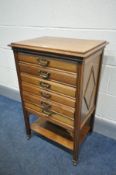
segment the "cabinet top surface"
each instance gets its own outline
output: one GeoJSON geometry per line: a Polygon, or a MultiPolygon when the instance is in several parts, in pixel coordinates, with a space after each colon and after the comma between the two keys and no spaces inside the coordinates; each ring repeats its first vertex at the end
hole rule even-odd
{"type": "Polygon", "coordinates": [[[51,52],[56,53],[70,55],[78,56],[82,57],[86,57],[100,49],[104,47],[107,43],[106,41],[102,40],[89,40],[81,39],[67,38],[53,37],[49,37],[45,36],[47,37],[34,38],[34,39],[27,40],[11,43],[11,47],[19,48],[28,49],[39,51],[51,52]]]}

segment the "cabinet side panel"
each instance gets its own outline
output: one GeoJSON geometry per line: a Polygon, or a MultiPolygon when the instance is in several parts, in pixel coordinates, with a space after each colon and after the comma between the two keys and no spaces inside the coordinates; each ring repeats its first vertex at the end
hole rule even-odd
{"type": "Polygon", "coordinates": [[[102,61],[102,52],[98,54],[96,54],[94,55],[85,60],[84,70],[83,87],[83,99],[82,101],[81,122],[82,123],[88,119],[95,110],[96,104],[97,94],[99,82],[100,72],[102,61]]]}

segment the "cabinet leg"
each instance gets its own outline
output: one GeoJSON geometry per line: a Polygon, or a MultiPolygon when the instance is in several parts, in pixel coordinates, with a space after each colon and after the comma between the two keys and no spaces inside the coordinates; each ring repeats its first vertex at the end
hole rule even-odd
{"type": "Polygon", "coordinates": [[[28,136],[26,137],[28,141],[31,137],[31,133],[30,135],[26,135],[28,136]]]}
{"type": "Polygon", "coordinates": [[[90,131],[88,132],[92,133],[94,128],[94,124],[95,116],[95,110],[91,116],[90,123],[90,131]]]}
{"type": "Polygon", "coordinates": [[[77,166],[77,161],[76,160],[72,160],[73,166],[77,166]]]}
{"type": "Polygon", "coordinates": [[[76,144],[75,142],[73,153],[73,157],[72,162],[75,167],[78,163],[79,151],[79,144],[76,144]]]}
{"type": "Polygon", "coordinates": [[[31,135],[31,132],[29,119],[29,115],[28,111],[24,110],[24,118],[26,131],[27,137],[27,139],[30,139],[31,135]]]}

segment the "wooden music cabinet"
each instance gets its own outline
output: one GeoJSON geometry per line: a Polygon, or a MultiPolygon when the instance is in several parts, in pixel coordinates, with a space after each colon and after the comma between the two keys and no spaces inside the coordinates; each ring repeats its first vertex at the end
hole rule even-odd
{"type": "Polygon", "coordinates": [[[87,134],[92,132],[93,128],[96,105],[98,93],[98,89],[100,80],[100,76],[103,54],[104,48],[107,43],[106,41],[92,40],[87,40],[66,38],[48,37],[43,37],[14,43],[10,45],[12,48],[14,53],[17,72],[21,96],[24,115],[24,118],[27,136],[30,137],[31,135],[31,130],[67,148],[72,151],[73,159],[73,164],[76,165],[77,163],[80,143],[83,141],[87,134]],[[30,114],[36,115],[38,119],[34,122],[30,124],[29,118],[30,114]]]}

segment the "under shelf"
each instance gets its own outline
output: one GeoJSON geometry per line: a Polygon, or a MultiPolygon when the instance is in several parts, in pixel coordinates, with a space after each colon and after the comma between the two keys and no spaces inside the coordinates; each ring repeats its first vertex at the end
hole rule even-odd
{"type": "Polygon", "coordinates": [[[58,126],[53,124],[48,121],[42,120],[44,119],[38,119],[40,120],[35,120],[37,121],[31,124],[31,129],[36,132],[43,136],[44,136],[49,139],[66,147],[67,148],[72,150],[73,148],[73,143],[72,136],[64,129],[58,126]]]}
{"type": "MultiPolygon", "coordinates": [[[[73,138],[71,133],[65,129],[61,127],[51,123],[51,122],[44,120],[40,118],[40,119],[37,120],[31,124],[31,129],[35,132],[55,142],[71,150],[73,150],[73,138]]],[[[85,136],[89,130],[89,127],[86,127],[81,130],[80,139],[80,143],[82,142],[85,136]]]]}

